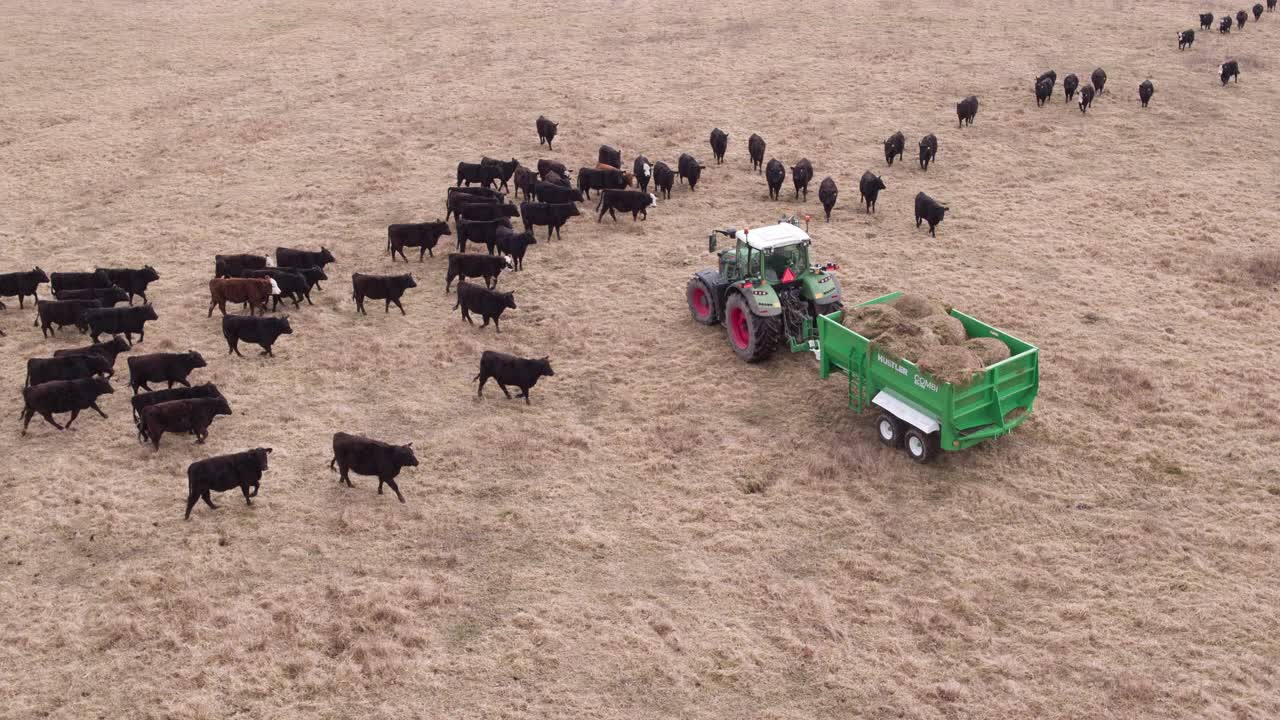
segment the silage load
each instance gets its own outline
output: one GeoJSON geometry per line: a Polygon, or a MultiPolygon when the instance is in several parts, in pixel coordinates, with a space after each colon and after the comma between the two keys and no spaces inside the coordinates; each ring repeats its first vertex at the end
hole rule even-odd
{"type": "Polygon", "coordinates": [[[909,321],[903,321],[878,336],[873,342],[873,347],[887,356],[904,359],[914,363],[929,350],[940,345],[938,339],[931,330],[909,321]]]}
{"type": "Polygon", "coordinates": [[[901,314],[894,308],[884,303],[852,308],[844,313],[843,322],[846,326],[864,337],[874,340],[886,331],[891,329],[903,320],[901,314]]]}
{"type": "Polygon", "coordinates": [[[963,323],[958,319],[950,315],[941,314],[924,317],[915,321],[918,325],[931,331],[943,345],[964,345],[968,338],[963,323]]]}
{"type": "Polygon", "coordinates": [[[967,347],[950,345],[939,345],[924,351],[916,365],[921,371],[944,383],[950,383],[962,386],[968,384],[975,376],[983,371],[984,365],[982,358],[975,352],[967,347]]]}
{"type": "Polygon", "coordinates": [[[893,307],[907,319],[916,319],[923,318],[933,315],[947,315],[950,309],[939,300],[918,294],[905,293],[892,303],[893,307]]]}
{"type": "Polygon", "coordinates": [[[990,366],[1007,359],[1011,356],[1010,348],[1002,341],[996,338],[988,337],[973,338],[965,342],[965,346],[974,351],[980,358],[985,366],[990,366]]]}

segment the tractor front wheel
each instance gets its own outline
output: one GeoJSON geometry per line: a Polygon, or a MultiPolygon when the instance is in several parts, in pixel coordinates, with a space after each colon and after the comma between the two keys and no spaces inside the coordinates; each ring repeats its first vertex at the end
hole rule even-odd
{"type": "Polygon", "coordinates": [[[712,325],[717,321],[713,295],[704,282],[695,277],[688,281],[686,295],[691,315],[696,322],[705,325],[712,325]]]}
{"type": "Polygon", "coordinates": [[[740,294],[734,293],[726,303],[725,323],[729,343],[738,357],[747,362],[758,362],[768,358],[777,346],[781,328],[780,317],[763,317],[755,315],[751,312],[747,302],[740,294]]]}

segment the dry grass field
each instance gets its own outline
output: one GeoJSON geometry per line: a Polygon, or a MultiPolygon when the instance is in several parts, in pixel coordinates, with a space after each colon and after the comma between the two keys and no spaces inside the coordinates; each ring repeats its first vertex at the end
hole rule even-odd
{"type": "Polygon", "coordinates": [[[0,718],[761,718],[1280,718],[1280,428],[1277,203],[1280,12],[1227,37],[1205,31],[1181,54],[1174,37],[1202,12],[1238,9],[1208,2],[648,2],[14,2],[0,22],[0,271],[154,265],[162,276],[151,291],[159,315],[137,352],[198,349],[211,363],[192,378],[219,384],[236,413],[215,422],[208,445],[168,435],[157,453],[135,441],[124,356],[104,409],[62,434],[37,419],[23,438],[16,420],[26,359],[87,342],[72,329],[46,341],[11,297],[0,315],[0,408],[0,718]],[[705,246],[708,228],[771,223],[784,213],[818,214],[817,181],[830,174],[842,190],[831,224],[814,223],[815,259],[837,261],[850,300],[899,289],[926,291],[1042,347],[1042,386],[1034,417],[1013,435],[921,468],[877,444],[869,417],[846,411],[842,380],[821,381],[809,354],[742,366],[719,331],[692,323],[682,293],[691,272],[714,263],[705,246]],[[464,324],[443,292],[444,254],[408,266],[421,285],[406,295],[407,316],[353,313],[351,272],[405,272],[385,255],[386,224],[440,218],[456,162],[482,156],[591,164],[601,142],[672,164],[686,150],[709,165],[696,194],[681,186],[642,223],[578,218],[500,283],[517,294],[499,335],[464,324]],[[329,248],[339,258],[315,306],[296,310],[273,358],[227,356],[217,317],[204,317],[215,252],[270,252],[277,246],[329,248]],[[247,509],[236,492],[182,520],[186,466],[195,459],[258,446],[275,448],[258,500],[247,509]],[[327,467],[336,429],[414,444],[422,465],[401,475],[404,506],[366,477],[344,490],[327,467]],[[471,384],[482,349],[551,356],[556,375],[538,384],[530,407],[471,384]],[[745,153],[752,131],[787,165],[808,156],[817,172],[808,203],[770,202],[745,153]],[[1108,87],[1086,116],[1061,99],[1037,109],[1031,82],[1044,69],[1087,74],[1105,67],[1108,87]],[[923,189],[953,208],[934,240],[913,225],[911,197],[923,189]],[[857,176],[870,167],[888,183],[875,217],[857,211],[857,176]],[[908,136],[907,161],[886,169],[880,141],[899,128],[908,136]],[[554,154],[538,146],[533,120],[541,113],[561,122],[554,154]],[[973,127],[957,130],[953,104],[973,92],[983,104],[973,127]],[[913,161],[918,138],[937,133],[939,156],[926,175],[913,161]],[[727,163],[714,167],[706,138],[715,125],[731,134],[727,163]],[[1240,83],[1221,88],[1216,66],[1228,56],[1241,61],[1240,83]],[[1150,109],[1139,109],[1135,87],[1148,76],[1158,88],[1150,109]]]}

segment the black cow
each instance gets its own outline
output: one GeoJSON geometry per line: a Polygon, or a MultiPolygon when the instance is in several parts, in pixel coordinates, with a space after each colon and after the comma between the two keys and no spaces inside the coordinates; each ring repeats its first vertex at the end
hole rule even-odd
{"type": "Polygon", "coordinates": [[[1266,6],[1269,12],[1274,12],[1276,8],[1277,4],[1277,0],[1267,0],[1266,6]]]}
{"type": "Polygon", "coordinates": [[[261,269],[267,267],[268,259],[264,256],[248,254],[234,254],[230,255],[215,255],[215,278],[228,278],[243,277],[244,271],[251,269],[261,269]]]}
{"type": "Polygon", "coordinates": [[[403,315],[407,315],[400,300],[406,290],[417,286],[411,274],[395,275],[370,275],[355,273],[352,275],[353,295],[358,313],[367,314],[364,307],[365,298],[384,300],[384,313],[389,313],[390,304],[395,303],[403,315]]]}
{"type": "Polygon", "coordinates": [[[1080,95],[1079,106],[1082,113],[1086,113],[1088,108],[1091,106],[1095,96],[1095,91],[1092,85],[1087,85],[1080,89],[1080,95]]]}
{"type": "MultiPolygon", "coordinates": [[[[29,295],[38,301],[38,285],[49,282],[49,278],[41,268],[36,267],[30,271],[16,272],[0,274],[0,297],[17,296],[19,300],[20,308],[24,308],[25,296],[29,295]]],[[[0,310],[5,308],[4,302],[0,302],[0,310]]]]}
{"type": "Polygon", "coordinates": [[[51,274],[51,288],[55,294],[62,290],[70,290],[113,287],[113,284],[105,272],[99,271],[92,272],[55,272],[51,274]]]}
{"type": "Polygon", "coordinates": [[[523,195],[526,199],[530,199],[538,176],[535,172],[522,166],[517,168],[513,176],[514,190],[516,196],[523,195]]]}
{"type": "Polygon", "coordinates": [[[77,348],[57,350],[53,353],[53,357],[68,357],[82,355],[96,355],[106,359],[109,368],[107,375],[112,376],[114,363],[118,355],[128,349],[128,345],[121,336],[113,336],[111,340],[77,348]]]}
{"type": "Polygon", "coordinates": [[[392,224],[388,226],[388,239],[387,250],[392,257],[393,263],[397,253],[407,262],[407,258],[404,253],[404,247],[418,247],[420,255],[419,259],[422,263],[426,254],[433,254],[433,250],[441,236],[452,234],[447,222],[440,220],[433,222],[392,224]]]}
{"type": "Polygon", "coordinates": [[[104,418],[108,417],[97,404],[97,397],[114,392],[108,380],[104,378],[83,378],[74,380],[54,381],[28,387],[23,390],[24,407],[21,416],[23,423],[22,435],[26,435],[30,420],[38,413],[50,424],[59,430],[69,428],[82,410],[93,409],[104,418]],[[53,413],[71,412],[65,428],[53,419],[53,413]]]}
{"type": "Polygon", "coordinates": [[[1073,98],[1079,87],[1079,80],[1076,74],[1069,74],[1064,79],[1064,83],[1063,83],[1065,98],[1064,102],[1069,103],[1073,98]]]}
{"type": "Polygon", "coordinates": [[[959,127],[963,127],[966,122],[971,126],[977,113],[979,104],[976,96],[970,95],[956,105],[959,127]]]}
{"type": "MultiPolygon", "coordinates": [[[[1211,28],[1214,17],[1213,13],[1202,13],[1199,15],[1200,25],[1201,29],[1209,29],[1211,28]]],[[[1267,0],[1271,2],[1275,0],[1267,0]]]]}
{"type": "Polygon", "coordinates": [[[548,119],[544,116],[539,116],[536,122],[540,145],[545,143],[553,152],[552,142],[557,132],[558,124],[548,119]]]}
{"type": "Polygon", "coordinates": [[[415,467],[419,464],[410,443],[405,445],[394,445],[360,436],[339,432],[333,435],[333,450],[334,456],[329,465],[330,469],[339,471],[339,482],[344,482],[349,487],[353,487],[348,474],[352,472],[358,475],[375,476],[379,478],[378,494],[383,494],[383,485],[390,487],[401,503],[405,502],[395,480],[403,467],[415,467]]]}
{"type": "Polygon", "coordinates": [[[146,438],[150,440],[154,449],[158,450],[161,438],[165,432],[182,432],[196,435],[196,444],[203,444],[208,436],[209,428],[216,416],[233,414],[225,397],[214,397],[183,399],[158,403],[145,407],[141,412],[141,423],[145,430],[146,438]]]}
{"type": "Polygon", "coordinates": [[[937,152],[937,140],[935,134],[928,134],[919,142],[919,162],[922,170],[926,171],[929,165],[935,157],[937,152]]]}
{"type": "Polygon", "coordinates": [[[618,169],[622,169],[622,156],[620,151],[608,145],[603,145],[599,147],[598,156],[598,162],[612,167],[618,169]]]}
{"type": "Polygon", "coordinates": [[[237,488],[241,489],[247,505],[251,505],[251,498],[258,495],[262,473],[268,469],[268,457],[273,448],[256,448],[248,451],[215,456],[191,463],[187,470],[189,492],[184,519],[188,521],[195,503],[201,499],[213,510],[219,507],[211,501],[211,491],[224,492],[237,488]]]}
{"type": "Polygon", "coordinates": [[[1195,29],[1188,29],[1178,33],[1178,46],[1179,50],[1183,50],[1192,46],[1195,39],[1195,29]]]}
{"type": "Polygon", "coordinates": [[[1048,102],[1052,94],[1053,88],[1053,84],[1046,79],[1038,79],[1035,84],[1034,90],[1037,106],[1042,107],[1048,102]]]}
{"type": "Polygon", "coordinates": [[[266,317],[231,315],[224,315],[222,321],[222,330],[229,347],[228,355],[234,352],[237,356],[244,357],[237,347],[240,341],[259,345],[265,349],[259,354],[273,357],[272,347],[281,334],[293,334],[287,315],[279,317],[266,317]]]}
{"type": "Polygon", "coordinates": [[[55,298],[59,300],[97,300],[102,307],[111,307],[129,300],[128,294],[119,287],[114,286],[107,288],[98,288],[76,289],[72,290],[64,289],[55,292],[55,298]]]}
{"type": "Polygon", "coordinates": [[[319,251],[307,251],[280,247],[276,247],[276,263],[278,267],[287,268],[306,268],[317,267],[324,268],[327,264],[336,262],[335,258],[323,245],[319,251]]]}
{"type": "Polygon", "coordinates": [[[1052,94],[1052,90],[1056,83],[1057,76],[1055,70],[1050,70],[1040,75],[1036,80],[1036,85],[1043,81],[1047,81],[1050,86],[1050,94],[1052,94]]]}
{"type": "Polygon", "coordinates": [[[675,182],[675,174],[665,162],[659,161],[654,166],[654,178],[655,190],[660,194],[664,195],[666,199],[670,199],[673,186],[675,182]]]}
{"type": "Polygon", "coordinates": [[[516,234],[513,230],[503,228],[497,235],[497,249],[502,253],[511,257],[513,271],[519,271],[523,269],[523,260],[529,245],[536,244],[536,240],[532,232],[527,231],[516,234]]]}
{"type": "Polygon", "coordinates": [[[539,202],[560,204],[585,201],[582,191],[571,188],[567,188],[557,184],[546,182],[535,182],[533,189],[533,199],[539,202]]]}
{"type": "Polygon", "coordinates": [[[247,271],[247,278],[268,278],[275,281],[275,285],[279,292],[272,295],[272,311],[274,312],[284,297],[291,299],[295,307],[299,307],[304,296],[311,305],[309,295],[310,285],[300,269],[267,268],[267,269],[247,271]]]}
{"type": "Polygon", "coordinates": [[[112,371],[112,363],[102,356],[95,354],[86,354],[47,358],[30,358],[27,362],[27,374],[24,387],[37,385],[52,381],[71,380],[92,377],[96,375],[110,375],[112,371]]]}
{"type": "Polygon", "coordinates": [[[1141,104],[1142,107],[1146,108],[1155,90],[1152,82],[1148,79],[1143,81],[1139,86],[1138,91],[1141,104]]]}
{"type": "Polygon", "coordinates": [[[500,189],[504,190],[509,189],[508,183],[515,171],[520,166],[519,161],[513,158],[509,161],[502,161],[497,159],[486,157],[482,157],[481,164],[487,166],[497,168],[498,172],[497,178],[500,182],[500,189]]]}
{"type": "Polygon", "coordinates": [[[499,318],[506,308],[517,309],[513,292],[500,293],[459,279],[457,290],[457,301],[453,309],[461,309],[461,318],[474,325],[469,313],[475,312],[483,317],[482,327],[486,327],[492,318],[496,332],[500,333],[499,318]]]}
{"type": "Polygon", "coordinates": [[[96,344],[101,334],[123,334],[131,348],[133,344],[132,335],[136,333],[140,336],[138,342],[143,342],[145,337],[145,322],[159,319],[151,303],[138,306],[131,306],[123,308],[92,308],[85,312],[84,319],[92,339],[96,344]]]}
{"type": "Polygon", "coordinates": [[[513,203],[480,202],[472,203],[468,202],[458,205],[455,211],[455,218],[482,221],[505,219],[518,216],[518,209],[513,203]]]}
{"type": "Polygon", "coordinates": [[[561,238],[560,230],[570,217],[578,216],[581,214],[576,204],[572,203],[556,204],[523,202],[520,207],[521,214],[524,230],[528,232],[539,226],[548,226],[548,241],[554,231],[557,239],[561,238]]]}
{"type": "Polygon", "coordinates": [[[883,179],[868,170],[861,176],[859,184],[860,194],[862,200],[866,207],[866,213],[870,214],[875,212],[878,195],[881,190],[886,189],[883,179]]]}
{"type": "Polygon", "coordinates": [[[1105,84],[1107,79],[1107,73],[1101,68],[1096,68],[1091,75],[1091,81],[1096,93],[1099,95],[1103,93],[1105,84]]]}
{"type": "Polygon", "coordinates": [[[1227,85],[1229,80],[1233,77],[1238,84],[1239,68],[1237,60],[1228,60],[1220,66],[1220,78],[1223,86],[1227,85]]]}
{"type": "Polygon", "coordinates": [[[176,400],[199,398],[219,398],[223,397],[216,385],[209,383],[190,387],[184,387],[141,393],[133,396],[131,400],[134,421],[138,431],[139,442],[144,442],[150,439],[142,422],[142,414],[147,407],[165,402],[176,400]]]}
{"type": "Polygon", "coordinates": [[[487,288],[496,288],[497,282],[502,270],[513,267],[511,260],[505,256],[484,255],[460,253],[449,253],[446,277],[446,294],[449,293],[453,280],[460,277],[467,278],[483,278],[487,288]]]}
{"type": "Polygon", "coordinates": [[[679,155],[677,172],[679,177],[682,181],[687,180],[691,191],[696,190],[696,186],[699,180],[701,171],[706,167],[699,163],[693,156],[687,153],[679,155]]]}
{"type": "Polygon", "coordinates": [[[718,164],[723,164],[724,160],[724,156],[727,149],[729,135],[718,128],[711,130],[710,139],[710,143],[714,158],[718,164]]]}
{"type": "Polygon", "coordinates": [[[562,175],[554,171],[547,173],[544,177],[544,182],[560,186],[566,188],[572,188],[573,184],[569,180],[566,175],[562,175]]]}
{"type": "Polygon", "coordinates": [[[554,376],[548,356],[539,359],[523,358],[499,352],[486,350],[482,353],[478,375],[472,381],[479,381],[477,396],[482,397],[483,388],[488,379],[492,377],[508,399],[513,399],[506,386],[510,385],[520,388],[521,394],[516,397],[522,397],[530,404],[529,391],[542,376],[554,376]]]}
{"type": "Polygon", "coordinates": [[[922,220],[928,222],[931,236],[936,237],[935,230],[936,226],[943,221],[945,214],[949,209],[921,191],[915,198],[915,216],[917,229],[921,224],[922,220]]]}
{"type": "Polygon", "coordinates": [[[565,165],[557,161],[545,159],[540,159],[537,164],[537,173],[540,179],[544,179],[550,173],[555,173],[563,177],[567,177],[569,173],[565,165]]]}
{"type": "Polygon", "coordinates": [[[491,188],[495,181],[500,178],[501,171],[498,167],[485,165],[478,163],[459,162],[457,166],[456,185],[461,186],[476,183],[486,188],[491,188]]]}
{"type": "Polygon", "coordinates": [[[458,252],[465,252],[467,243],[483,244],[487,249],[489,254],[493,254],[497,235],[499,230],[512,228],[508,220],[474,221],[458,219],[457,224],[457,244],[458,252]]]}
{"type": "Polygon", "coordinates": [[[72,324],[83,333],[88,329],[84,314],[91,310],[101,308],[101,303],[96,300],[66,300],[56,301],[36,300],[37,313],[33,326],[40,326],[44,337],[57,332],[53,326],[61,328],[72,324]]]}
{"type": "Polygon", "coordinates": [[[803,191],[804,199],[807,202],[807,186],[812,179],[814,174],[812,164],[807,158],[803,158],[796,165],[791,168],[793,182],[795,193],[795,199],[799,199],[803,191]]]}
{"type": "Polygon", "coordinates": [[[1252,7],[1252,11],[1254,18],[1255,22],[1260,19],[1264,11],[1263,5],[1259,3],[1260,4],[1256,4],[1252,7]]]}
{"type": "Polygon", "coordinates": [[[765,175],[770,199],[775,200],[780,200],[780,191],[786,176],[786,170],[784,165],[775,158],[771,158],[765,168],[765,175]]]}
{"type": "Polygon", "coordinates": [[[1238,29],[1243,30],[1244,27],[1249,17],[1248,11],[1243,10],[1239,10],[1236,15],[1236,22],[1238,29]]]}
{"type": "Polygon", "coordinates": [[[187,378],[194,369],[207,367],[205,360],[198,352],[192,350],[184,353],[158,353],[128,357],[127,362],[130,373],[130,386],[135,396],[140,389],[150,392],[149,382],[166,382],[170,390],[176,383],[190,388],[187,378]]]}
{"type": "Polygon", "coordinates": [[[748,140],[748,149],[753,169],[757,170],[758,174],[762,171],[764,163],[764,156],[767,145],[766,142],[760,135],[753,133],[748,140]]]}
{"type": "Polygon", "coordinates": [[[1220,34],[1230,34],[1233,23],[1231,16],[1227,15],[1221,18],[1219,26],[1219,30],[1220,34]]]}
{"type": "Polygon", "coordinates": [[[838,188],[832,177],[826,177],[820,184],[818,195],[824,210],[826,222],[830,222],[830,217],[831,211],[836,203],[838,196],[838,188]]]}
{"type": "Polygon", "coordinates": [[[625,189],[628,183],[626,174],[620,170],[593,168],[582,167],[579,171],[577,182],[578,189],[583,192],[586,198],[590,198],[591,190],[616,189],[625,189]]]}
{"type": "Polygon", "coordinates": [[[328,279],[327,275],[321,267],[311,267],[309,268],[293,268],[301,272],[308,285],[308,289],[305,296],[309,304],[311,304],[310,293],[310,289],[320,289],[320,282],[328,279]]]}
{"type": "Polygon", "coordinates": [[[900,159],[903,157],[905,146],[905,137],[899,130],[884,141],[884,152],[886,160],[889,166],[892,166],[895,156],[900,159]]]}
{"type": "Polygon", "coordinates": [[[633,176],[637,185],[642,192],[648,192],[648,186],[653,174],[653,168],[648,158],[643,155],[638,155],[633,162],[633,176]]]}
{"type": "Polygon", "coordinates": [[[630,211],[633,215],[633,221],[638,218],[647,220],[647,208],[656,206],[657,202],[656,195],[641,191],[625,190],[603,190],[599,195],[599,201],[597,206],[599,223],[606,212],[617,222],[615,210],[630,211]]]}
{"type": "Polygon", "coordinates": [[[155,269],[148,264],[138,269],[124,268],[99,268],[98,272],[105,272],[112,283],[127,293],[129,304],[133,304],[133,299],[135,295],[140,297],[144,303],[148,302],[146,295],[146,290],[150,283],[159,280],[159,275],[155,269]]]}
{"type": "Polygon", "coordinates": [[[476,204],[488,204],[499,205],[505,202],[505,196],[495,191],[479,192],[484,188],[463,188],[451,187],[447,193],[446,206],[446,221],[459,213],[462,206],[476,204]]]}

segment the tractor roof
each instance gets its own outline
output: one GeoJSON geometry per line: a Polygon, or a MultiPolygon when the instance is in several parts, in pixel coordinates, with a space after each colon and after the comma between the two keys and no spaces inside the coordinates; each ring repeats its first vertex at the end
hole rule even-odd
{"type": "Polygon", "coordinates": [[[809,242],[810,238],[806,232],[791,223],[779,223],[779,224],[750,229],[749,233],[739,229],[734,237],[739,240],[744,240],[752,247],[758,250],[769,250],[779,247],[809,242]]]}

